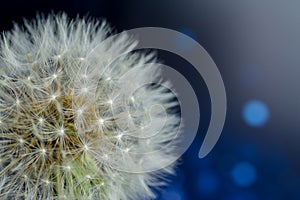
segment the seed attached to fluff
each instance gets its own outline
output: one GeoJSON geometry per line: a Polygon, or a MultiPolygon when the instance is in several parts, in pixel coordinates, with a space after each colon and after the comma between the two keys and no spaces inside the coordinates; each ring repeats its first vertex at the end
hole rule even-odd
{"type": "Polygon", "coordinates": [[[174,146],[170,145],[165,151],[159,149],[175,137],[179,118],[176,114],[163,115],[158,112],[151,116],[147,111],[152,105],[160,104],[168,111],[175,105],[174,94],[164,87],[141,85],[146,80],[153,83],[160,79],[155,57],[152,53],[135,52],[123,54],[134,49],[137,43],[125,34],[109,42],[105,42],[112,31],[106,23],[88,19],[69,20],[65,14],[55,16],[39,17],[31,22],[25,21],[25,26],[17,26],[10,32],[3,33],[0,43],[0,157],[0,195],[1,199],[119,199],[155,198],[151,188],[161,185],[163,174],[172,173],[174,164],[160,170],[141,173],[133,173],[135,169],[140,172],[147,166],[159,165],[161,159],[172,158],[174,146]],[[158,121],[166,121],[159,133],[153,134],[150,130],[157,130],[158,121]],[[151,158],[143,159],[143,154],[154,151],[158,152],[151,158]],[[123,166],[130,168],[131,172],[120,170],[123,166]],[[129,122],[137,129],[132,129],[125,125],[129,122]]]}

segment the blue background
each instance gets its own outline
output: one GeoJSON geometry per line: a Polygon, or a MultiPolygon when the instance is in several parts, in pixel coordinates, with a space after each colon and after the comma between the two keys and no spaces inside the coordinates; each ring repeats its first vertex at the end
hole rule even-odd
{"type": "MultiPolygon", "coordinates": [[[[187,63],[183,60],[170,53],[159,51],[158,55],[165,63],[181,72],[191,83],[199,99],[201,116],[200,127],[196,138],[188,150],[183,156],[176,171],[178,175],[169,177],[169,185],[157,191],[158,199],[165,200],[265,200],[300,199],[300,122],[300,93],[299,89],[300,63],[300,1],[258,0],[247,1],[235,0],[151,0],[103,1],[99,0],[33,1],[21,1],[11,0],[1,4],[1,30],[8,30],[12,28],[12,21],[21,23],[23,18],[31,19],[35,17],[37,12],[46,13],[64,11],[71,17],[82,16],[88,14],[93,17],[104,18],[118,31],[139,27],[150,26],[164,27],[177,30],[190,36],[200,43],[208,52],[216,63],[223,78],[228,98],[228,111],[225,126],[219,142],[208,156],[202,159],[198,159],[198,152],[208,127],[210,116],[210,100],[206,86],[200,75],[187,63]]],[[[174,37],[174,43],[183,50],[189,48],[189,44],[183,42],[174,37]]]]}

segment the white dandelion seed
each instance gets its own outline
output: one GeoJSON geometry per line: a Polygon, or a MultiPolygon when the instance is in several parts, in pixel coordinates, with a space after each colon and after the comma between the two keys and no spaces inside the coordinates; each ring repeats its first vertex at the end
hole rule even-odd
{"type": "Polygon", "coordinates": [[[157,110],[151,118],[147,110],[154,104],[162,105],[166,110],[174,106],[174,94],[162,87],[146,86],[135,90],[143,80],[155,82],[159,76],[157,68],[155,58],[154,54],[134,53],[121,55],[134,47],[138,43],[123,35],[108,44],[102,42],[107,39],[111,31],[107,23],[84,19],[70,20],[63,14],[58,16],[40,17],[31,22],[25,21],[25,27],[17,26],[10,32],[4,33],[0,42],[0,113],[1,117],[0,150],[0,183],[1,199],[126,199],[155,198],[151,188],[162,185],[162,175],[173,172],[173,165],[160,170],[142,173],[132,173],[119,170],[112,166],[124,165],[142,172],[146,165],[159,166],[160,161],[174,156],[172,152],[175,147],[171,146],[165,151],[159,151],[161,147],[172,140],[176,133],[175,127],[179,120],[178,116],[174,114],[165,115],[157,110]],[[158,121],[165,121],[163,128],[156,134],[151,133],[151,129],[157,131],[158,121]],[[126,124],[129,119],[137,127],[132,133],[126,124]],[[150,158],[143,159],[142,154],[155,151],[159,152],[150,158]],[[89,55],[97,46],[97,57],[91,60],[89,55]],[[123,79],[126,72],[135,73],[129,75],[129,79],[123,79]],[[124,100],[124,92],[128,94],[128,98],[124,100]]]}

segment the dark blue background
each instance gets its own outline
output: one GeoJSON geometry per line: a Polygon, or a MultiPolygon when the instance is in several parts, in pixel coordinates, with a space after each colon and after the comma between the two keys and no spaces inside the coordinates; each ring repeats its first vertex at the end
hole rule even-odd
{"type": "MultiPolygon", "coordinates": [[[[55,1],[21,1],[11,0],[1,3],[1,30],[8,30],[12,28],[12,20],[21,23],[23,17],[29,19],[34,18],[37,12],[46,13],[64,11],[71,17],[82,16],[88,14],[93,17],[104,18],[119,31],[138,27],[151,26],[164,27],[180,31],[194,38],[206,49],[213,59],[221,72],[226,89],[228,100],[228,111],[224,130],[218,143],[211,153],[203,159],[198,159],[198,152],[209,123],[210,115],[210,101],[206,86],[202,79],[189,64],[173,55],[165,52],[159,52],[159,56],[165,63],[177,69],[189,79],[199,98],[201,113],[201,121],[197,136],[193,144],[182,157],[181,162],[177,169],[177,175],[170,178],[169,186],[157,192],[160,199],[173,200],[258,200],[262,199],[279,200],[284,199],[295,200],[300,199],[300,133],[300,93],[299,89],[300,63],[300,1],[258,0],[245,1],[237,0],[141,0],[113,1],[89,0],[81,1],[77,0],[55,1]]],[[[174,38],[174,42],[181,48],[188,48],[187,44],[182,43],[174,38]]]]}

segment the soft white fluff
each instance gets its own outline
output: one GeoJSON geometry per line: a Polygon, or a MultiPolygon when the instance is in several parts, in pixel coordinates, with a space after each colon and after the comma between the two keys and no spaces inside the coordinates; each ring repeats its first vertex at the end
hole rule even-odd
{"type": "Polygon", "coordinates": [[[104,22],[88,19],[70,20],[63,14],[58,16],[40,17],[22,26],[16,25],[12,31],[3,34],[0,45],[0,131],[0,199],[103,199],[116,200],[155,198],[152,188],[163,184],[163,174],[172,173],[174,165],[155,171],[148,169],[159,169],[162,161],[173,159],[175,144],[163,149],[175,136],[179,119],[177,115],[158,109],[150,115],[149,111],[152,105],[159,105],[167,110],[177,105],[173,100],[174,94],[164,87],[142,86],[144,82],[160,83],[155,55],[141,53],[121,54],[133,50],[137,42],[125,34],[109,42],[103,42],[111,33],[109,26],[104,22]],[[144,157],[148,152],[155,152],[152,156],[144,157]]]}

